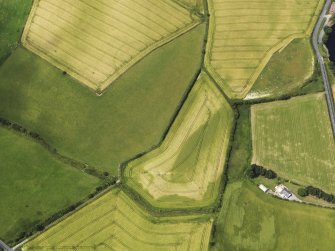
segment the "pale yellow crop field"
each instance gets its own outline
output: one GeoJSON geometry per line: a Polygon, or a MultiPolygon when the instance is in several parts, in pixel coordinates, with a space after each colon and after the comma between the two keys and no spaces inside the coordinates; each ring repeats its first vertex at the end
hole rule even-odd
{"type": "Polygon", "coordinates": [[[210,23],[209,38],[207,46],[207,52],[205,60],[205,64],[208,70],[226,93],[232,98],[239,99],[245,97],[248,92],[270,59],[273,53],[286,47],[293,39],[303,37],[308,37],[311,33],[318,15],[323,5],[324,0],[274,0],[260,1],[252,0],[248,1],[214,0],[209,0],[210,23]]]}
{"type": "Polygon", "coordinates": [[[128,186],[139,193],[148,201],[155,206],[160,207],[187,208],[187,207],[208,206],[216,200],[221,180],[220,178],[224,168],[229,140],[234,118],[234,112],[219,90],[211,81],[206,74],[202,74],[193,88],[164,141],[161,146],[140,158],[128,164],[124,172],[128,186]]]}
{"type": "Polygon", "coordinates": [[[125,250],[150,251],[163,250],[192,251],[197,250],[201,251],[209,249],[208,248],[212,222],[203,216],[163,217],[154,217],[134,203],[126,194],[119,190],[113,190],[75,213],[27,243],[23,246],[22,250],[125,250]]]}
{"type": "Polygon", "coordinates": [[[251,109],[252,133],[253,158],[252,162],[273,170],[277,172],[279,176],[296,182],[303,185],[311,185],[322,189],[330,193],[335,193],[335,145],[325,97],[324,93],[320,93],[293,98],[289,100],[253,105],[251,109]]]}
{"type": "Polygon", "coordinates": [[[123,73],[142,58],[153,50],[189,30],[199,23],[199,19],[191,15],[187,9],[170,0],[129,0],[125,1],[111,0],[56,0],[35,0],[22,37],[22,42],[24,46],[94,90],[101,92],[123,73]]]}

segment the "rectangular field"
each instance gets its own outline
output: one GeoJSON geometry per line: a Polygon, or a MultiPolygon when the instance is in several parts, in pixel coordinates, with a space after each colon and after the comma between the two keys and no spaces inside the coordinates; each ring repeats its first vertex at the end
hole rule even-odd
{"type": "Polygon", "coordinates": [[[275,171],[284,178],[296,181],[304,185],[312,185],[323,189],[331,193],[335,193],[335,144],[333,136],[325,98],[323,94],[315,94],[295,98],[285,101],[281,101],[262,104],[252,106],[251,120],[252,118],[253,162],[275,171]]]}
{"type": "Polygon", "coordinates": [[[251,1],[209,0],[210,23],[209,38],[205,62],[207,68],[211,74],[229,96],[236,99],[245,97],[248,92],[274,53],[279,50],[287,46],[294,38],[307,37],[310,35],[319,12],[323,6],[324,0],[283,0],[279,1],[275,0],[260,1],[252,0],[251,1]]]}
{"type": "Polygon", "coordinates": [[[24,46],[98,92],[102,91],[123,73],[151,51],[190,29],[199,23],[198,19],[194,17],[184,8],[170,0],[162,0],[158,3],[152,0],[140,0],[118,1],[98,0],[94,1],[86,0],[35,0],[33,7],[22,37],[22,42],[24,46]]]}
{"type": "Polygon", "coordinates": [[[217,238],[215,247],[211,250],[215,250],[219,251],[226,250],[263,251],[276,250],[305,251],[309,250],[332,251],[334,248],[333,241],[335,233],[335,210],[319,208],[318,207],[283,201],[272,197],[259,190],[256,185],[248,182],[241,183],[233,183],[228,185],[224,194],[223,201],[223,206],[219,215],[216,230],[216,234],[217,238]]]}
{"type": "Polygon", "coordinates": [[[1,200],[0,207],[0,239],[7,241],[16,239],[20,233],[30,231],[37,224],[45,220],[60,210],[66,208],[84,198],[90,193],[100,184],[99,180],[63,163],[57,159],[39,144],[13,131],[0,127],[0,196],[1,200]]]}
{"type": "Polygon", "coordinates": [[[51,250],[55,249],[60,250],[121,250],[154,251],[158,250],[165,251],[173,250],[182,251],[204,251],[208,249],[209,240],[211,229],[211,222],[207,219],[200,216],[186,217],[167,217],[161,218],[152,216],[146,211],[138,206],[125,194],[121,191],[117,190],[113,190],[72,215],[40,235],[23,246],[23,251],[32,250],[51,250]]]}
{"type": "Polygon", "coordinates": [[[216,201],[221,182],[220,178],[224,169],[229,141],[234,118],[234,113],[231,107],[214,84],[211,81],[206,74],[202,74],[198,79],[162,144],[158,148],[139,158],[129,163],[124,172],[128,184],[133,190],[137,191],[148,201],[152,204],[158,207],[187,208],[194,207],[209,206],[216,201]]]}

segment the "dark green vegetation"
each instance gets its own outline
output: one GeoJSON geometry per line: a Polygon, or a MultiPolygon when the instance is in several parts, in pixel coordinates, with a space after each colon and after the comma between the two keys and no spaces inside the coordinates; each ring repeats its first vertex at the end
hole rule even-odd
{"type": "Polygon", "coordinates": [[[1,170],[0,181],[0,239],[8,240],[16,238],[22,231],[28,231],[36,227],[36,225],[58,211],[77,202],[95,189],[100,184],[99,180],[64,164],[56,159],[39,144],[10,130],[0,127],[0,157],[1,161],[0,166],[1,170]]]}
{"type": "Polygon", "coordinates": [[[223,206],[219,215],[218,222],[215,233],[216,244],[211,250],[261,251],[276,250],[293,250],[297,251],[314,250],[330,251],[333,250],[333,239],[335,232],[335,212],[332,210],[319,208],[291,202],[286,202],[272,197],[263,193],[252,183],[246,181],[244,182],[236,182],[228,185],[223,198],[223,206]]]}
{"type": "Polygon", "coordinates": [[[254,164],[253,164],[247,169],[246,173],[247,177],[252,178],[256,178],[260,176],[263,176],[268,179],[273,179],[277,177],[277,174],[273,171],[269,169],[267,169],[261,166],[254,164]]]}
{"type": "Polygon", "coordinates": [[[236,122],[236,127],[234,133],[234,137],[232,141],[232,148],[230,154],[228,165],[229,170],[228,175],[229,180],[235,180],[243,177],[245,171],[250,165],[252,150],[251,133],[250,110],[250,105],[241,105],[237,107],[239,116],[236,122]]]}
{"type": "Polygon", "coordinates": [[[31,8],[32,0],[0,0],[0,64],[11,54],[12,50],[16,48],[18,44],[19,39],[23,29],[24,24],[31,8]]]}
{"type": "Polygon", "coordinates": [[[327,193],[320,189],[312,186],[308,186],[305,188],[299,188],[298,193],[300,196],[304,197],[310,195],[334,204],[335,204],[335,196],[332,194],[327,193]]]}
{"type": "Polygon", "coordinates": [[[72,158],[80,160],[115,175],[117,171],[118,164],[138,153],[148,149],[159,142],[180,102],[200,66],[202,42],[205,26],[201,25],[149,55],[114,83],[104,95],[99,97],[57,69],[38,57],[19,47],[0,69],[0,116],[12,120],[41,135],[48,143],[57,148],[59,152],[72,158]]]}
{"type": "Polygon", "coordinates": [[[322,90],[322,82],[317,79],[317,71],[313,75],[314,67],[314,56],[309,39],[305,38],[306,39],[295,39],[284,49],[275,53],[265,68],[248,94],[247,99],[268,98],[277,98],[295,92],[322,90]]]}
{"type": "Polygon", "coordinates": [[[32,131],[30,131],[20,125],[16,123],[0,117],[0,126],[3,126],[5,128],[10,129],[14,131],[23,136],[25,136],[38,143],[46,149],[50,153],[56,158],[66,164],[83,171],[91,175],[95,176],[103,181],[104,181],[104,187],[108,183],[115,183],[117,179],[117,176],[112,176],[108,174],[110,173],[105,171],[103,172],[98,170],[93,167],[81,162],[62,155],[58,153],[57,149],[52,146],[47,142],[38,134],[32,131]]]}

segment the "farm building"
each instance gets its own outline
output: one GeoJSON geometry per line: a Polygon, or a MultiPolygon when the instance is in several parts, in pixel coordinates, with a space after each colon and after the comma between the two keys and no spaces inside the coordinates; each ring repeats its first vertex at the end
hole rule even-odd
{"type": "Polygon", "coordinates": [[[283,184],[281,184],[275,187],[275,189],[276,194],[278,194],[281,198],[285,199],[289,199],[292,195],[292,193],[288,190],[287,186],[286,188],[283,184]]]}
{"type": "Polygon", "coordinates": [[[261,190],[265,193],[268,192],[269,189],[265,186],[263,184],[259,184],[258,186],[260,190],[261,190]]]}

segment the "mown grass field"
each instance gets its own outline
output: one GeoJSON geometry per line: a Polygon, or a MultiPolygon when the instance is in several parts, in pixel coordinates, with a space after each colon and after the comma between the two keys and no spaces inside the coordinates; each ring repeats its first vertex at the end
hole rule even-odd
{"type": "Polygon", "coordinates": [[[159,250],[179,250],[200,251],[207,250],[211,229],[211,223],[208,219],[194,216],[157,218],[151,215],[137,205],[121,191],[117,190],[113,190],[72,215],[40,235],[23,246],[23,250],[50,250],[54,249],[81,250],[136,250],[140,251],[159,250]]]}
{"type": "Polygon", "coordinates": [[[333,242],[333,238],[335,234],[335,214],[334,210],[318,208],[318,207],[303,205],[298,203],[288,202],[277,199],[265,194],[253,184],[249,182],[239,182],[228,185],[223,198],[223,206],[219,215],[218,222],[216,229],[216,244],[211,250],[261,251],[276,250],[276,251],[287,250],[303,251],[312,250],[332,251],[334,249],[333,242]]]}
{"type": "Polygon", "coordinates": [[[98,97],[87,89],[79,85],[71,78],[35,55],[22,48],[17,49],[9,59],[0,68],[0,116],[10,119],[41,135],[47,142],[58,149],[62,154],[82,161],[113,174],[117,173],[118,164],[158,143],[177,108],[184,94],[191,83],[201,63],[201,54],[204,26],[200,25],[191,31],[150,54],[115,82],[113,86],[103,96],[98,97]]]}
{"type": "Polygon", "coordinates": [[[295,90],[303,86],[306,81],[312,76],[314,69],[315,62],[313,53],[309,39],[306,38],[302,39],[295,39],[284,49],[275,53],[259,76],[249,92],[245,98],[246,99],[271,98],[276,98],[282,95],[286,95],[295,90]]]}
{"type": "Polygon", "coordinates": [[[252,106],[251,110],[253,151],[253,162],[273,170],[277,172],[279,176],[295,181],[303,185],[312,185],[333,193],[335,192],[335,175],[334,171],[335,165],[335,144],[333,136],[325,98],[322,93],[293,98],[286,101],[281,101],[262,104],[252,106]]]}
{"type": "Polygon", "coordinates": [[[0,0],[0,64],[11,54],[12,50],[16,48],[27,17],[28,17],[29,13],[33,0],[0,0]]]}
{"type": "Polygon", "coordinates": [[[241,1],[237,2],[226,0],[209,0],[210,23],[209,38],[205,63],[208,70],[222,88],[231,98],[238,99],[245,97],[274,53],[279,50],[285,48],[293,39],[309,37],[317,17],[323,5],[324,0],[309,0],[305,1],[299,0],[287,0],[279,1],[271,0],[264,2],[254,1],[241,1]]]}
{"type": "Polygon", "coordinates": [[[88,0],[81,1],[77,0],[70,1],[62,0],[57,1],[45,0],[36,0],[34,4],[23,34],[22,43],[27,48],[77,79],[96,91],[101,92],[123,73],[153,50],[189,30],[199,23],[199,19],[190,14],[188,10],[170,0],[162,0],[160,4],[154,1],[146,0],[136,0],[111,2],[107,0],[98,0],[93,3],[88,0]]]}
{"type": "Polygon", "coordinates": [[[167,135],[163,143],[158,148],[139,158],[129,163],[124,172],[127,184],[129,186],[139,193],[148,201],[155,206],[159,207],[176,208],[183,208],[207,206],[216,201],[221,180],[220,178],[224,168],[230,135],[234,118],[234,112],[228,103],[217,88],[205,74],[202,74],[197,81],[167,135]]]}
{"type": "Polygon", "coordinates": [[[39,144],[23,136],[17,134],[13,131],[0,127],[0,188],[0,239],[5,240],[13,240],[22,232],[27,231],[59,210],[63,209],[82,199],[99,185],[99,180],[80,171],[64,164],[56,159],[39,144]]]}

